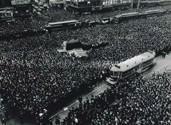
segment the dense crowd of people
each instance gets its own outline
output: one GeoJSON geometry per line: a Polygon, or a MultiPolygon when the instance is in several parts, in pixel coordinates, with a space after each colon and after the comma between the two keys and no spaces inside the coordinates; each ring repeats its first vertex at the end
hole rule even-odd
{"type": "MultiPolygon", "coordinates": [[[[16,111],[20,116],[29,115],[35,116],[39,118],[40,113],[50,114],[60,108],[67,104],[71,97],[75,97],[88,89],[92,89],[103,77],[102,72],[107,69],[113,64],[127,59],[145,51],[150,50],[160,51],[169,46],[171,46],[170,39],[171,30],[170,15],[166,15],[159,17],[154,16],[143,19],[132,20],[118,24],[112,24],[102,25],[74,30],[68,30],[43,34],[40,36],[35,36],[11,40],[0,40],[0,92],[8,109],[8,113],[16,111]],[[58,48],[60,48],[63,41],[71,40],[72,39],[78,39],[82,42],[88,44],[94,44],[103,42],[107,42],[110,44],[106,47],[93,50],[89,52],[89,58],[85,60],[75,58],[57,51],[58,48]]],[[[99,104],[95,107],[87,102],[89,106],[85,106],[84,109],[88,109],[90,107],[94,107],[93,111],[98,110],[98,106],[105,112],[102,114],[96,114],[93,121],[89,121],[93,124],[103,123],[98,119],[102,117],[107,122],[108,116],[102,116],[110,111],[111,111],[111,115],[116,115],[112,110],[116,106],[109,107],[107,98],[111,98],[109,91],[104,97],[95,100],[96,105],[100,101],[104,102],[104,104],[99,104]]],[[[40,28],[45,22],[40,22],[36,19],[32,19],[31,22],[24,21],[20,21],[19,25],[13,24],[0,25],[0,33],[20,31],[26,28],[40,28]]],[[[72,112],[66,122],[70,121],[70,116],[74,118],[72,112]]],[[[109,123],[115,120],[111,118],[109,123]]],[[[82,113],[82,111],[78,110],[78,113],[82,113]]],[[[63,17],[55,17],[59,19],[63,17]]],[[[125,96],[130,98],[133,96],[125,96]]],[[[62,16],[66,18],[65,14],[62,16]]],[[[116,118],[119,122],[119,118],[116,118]]]]}
{"type": "Polygon", "coordinates": [[[88,125],[86,124],[93,125],[112,125],[110,124],[119,125],[157,125],[155,124],[162,125],[169,125],[171,122],[170,114],[171,112],[170,108],[171,104],[171,97],[170,99],[171,89],[170,78],[171,78],[170,74],[165,73],[163,74],[155,74],[149,79],[145,79],[141,76],[131,81],[127,81],[117,85],[112,88],[101,95],[97,97],[92,97],[91,99],[84,102],[80,102],[79,108],[74,109],[69,111],[68,117],[60,124],[69,125],[88,125]]]}

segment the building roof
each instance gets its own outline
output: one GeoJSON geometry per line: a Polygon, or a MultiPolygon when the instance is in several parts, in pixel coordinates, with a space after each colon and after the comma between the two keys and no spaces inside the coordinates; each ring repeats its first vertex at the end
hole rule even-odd
{"type": "Polygon", "coordinates": [[[116,72],[124,72],[129,70],[137,66],[142,63],[154,58],[155,58],[155,52],[151,51],[148,51],[144,53],[136,56],[127,60],[116,65],[113,65],[111,69],[111,71],[116,72]]]}

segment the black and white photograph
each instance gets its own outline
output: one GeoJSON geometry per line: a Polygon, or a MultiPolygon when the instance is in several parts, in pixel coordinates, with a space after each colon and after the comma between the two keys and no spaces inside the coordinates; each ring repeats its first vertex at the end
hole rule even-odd
{"type": "Polygon", "coordinates": [[[0,125],[171,125],[171,0],[0,0],[0,125]]]}

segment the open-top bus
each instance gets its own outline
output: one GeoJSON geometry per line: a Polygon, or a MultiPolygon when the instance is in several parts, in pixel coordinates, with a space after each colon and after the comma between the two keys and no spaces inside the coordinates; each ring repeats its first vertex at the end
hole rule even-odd
{"type": "Polygon", "coordinates": [[[142,73],[146,71],[151,67],[154,65],[154,61],[153,61],[156,55],[157,54],[153,51],[148,51],[144,53],[136,56],[125,61],[118,64],[113,65],[110,70],[110,76],[111,77],[107,78],[107,82],[111,84],[115,84],[118,81],[126,79],[131,77],[132,76],[133,76],[138,73],[138,74],[142,73]]]}

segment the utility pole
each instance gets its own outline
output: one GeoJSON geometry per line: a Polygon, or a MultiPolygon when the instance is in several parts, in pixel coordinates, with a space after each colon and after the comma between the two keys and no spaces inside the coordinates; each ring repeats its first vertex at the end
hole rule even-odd
{"type": "Polygon", "coordinates": [[[135,0],[131,0],[131,7],[133,10],[134,1],[135,0]]]}
{"type": "Polygon", "coordinates": [[[138,0],[137,9],[137,11],[140,7],[141,0],[138,0]]]}

